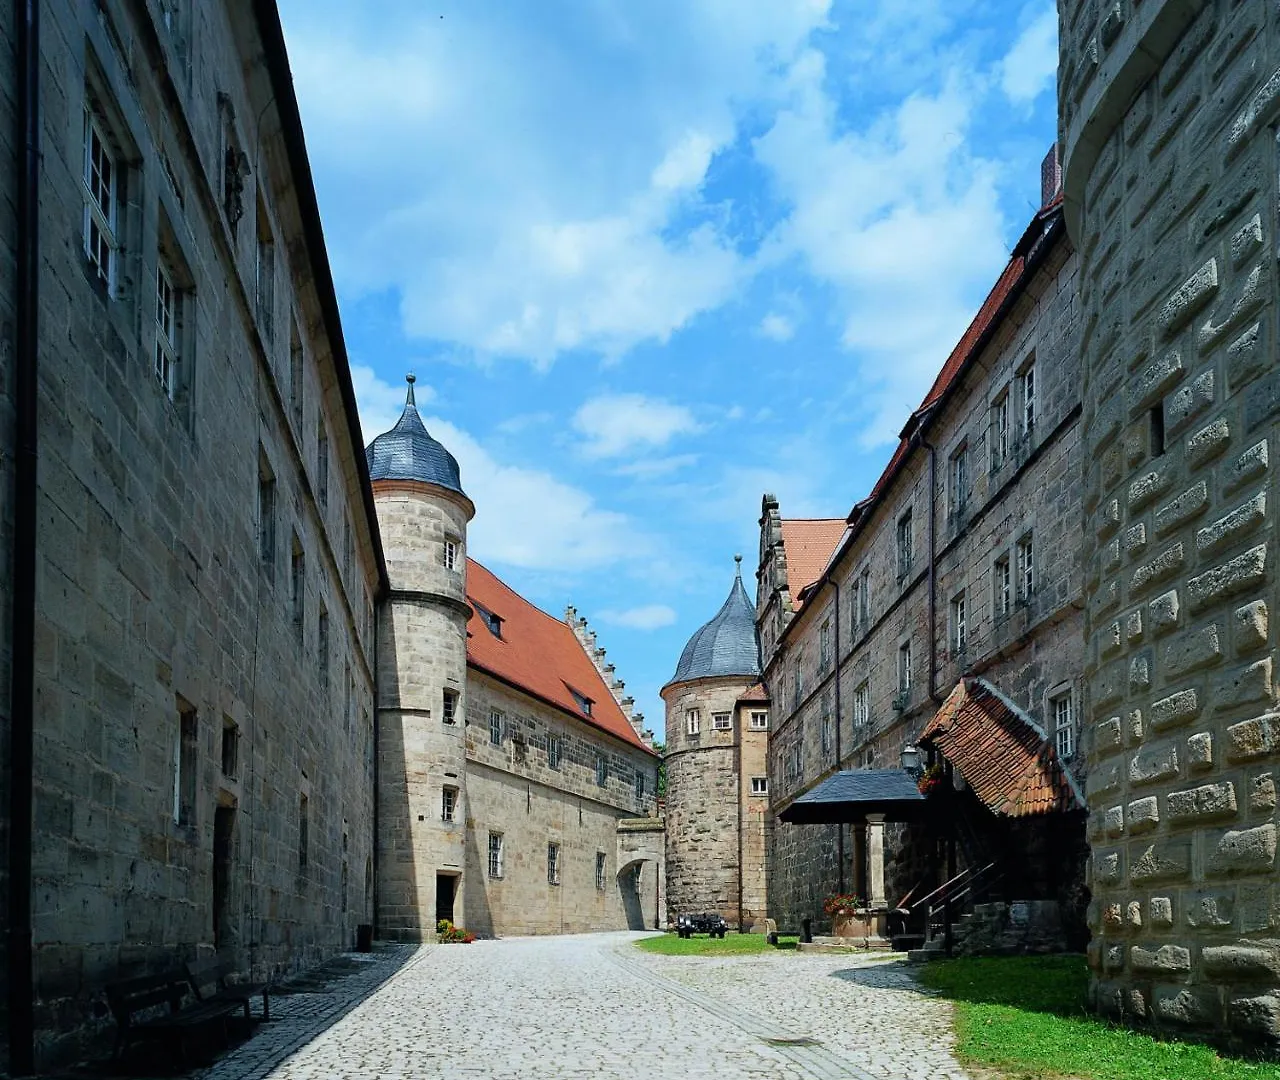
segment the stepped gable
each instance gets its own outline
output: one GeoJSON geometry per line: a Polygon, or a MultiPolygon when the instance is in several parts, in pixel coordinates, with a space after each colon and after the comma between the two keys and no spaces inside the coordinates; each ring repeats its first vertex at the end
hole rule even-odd
{"type": "Polygon", "coordinates": [[[474,610],[467,624],[467,663],[629,744],[651,752],[626,717],[613,694],[569,625],[531,604],[480,563],[467,558],[467,598],[474,610]],[[575,694],[590,703],[591,713],[587,715],[575,694]]]}
{"type": "Polygon", "coordinates": [[[675,672],[668,685],[701,678],[724,676],[758,677],[760,673],[759,649],[755,623],[755,609],[745,590],[741,576],[741,555],[735,557],[737,570],[731,591],[717,614],[694,633],[683,650],[675,672]]]}
{"type": "Polygon", "coordinates": [[[798,611],[803,603],[806,589],[821,577],[847,528],[847,524],[844,518],[826,519],[781,519],[782,543],[786,561],[787,583],[793,599],[793,608],[798,611]]]}
{"type": "Polygon", "coordinates": [[[993,813],[1009,817],[1023,817],[1054,812],[1084,811],[1084,800],[1044,731],[985,680],[969,677],[960,681],[922,732],[918,743],[934,748],[959,769],[970,789],[993,813]]]}

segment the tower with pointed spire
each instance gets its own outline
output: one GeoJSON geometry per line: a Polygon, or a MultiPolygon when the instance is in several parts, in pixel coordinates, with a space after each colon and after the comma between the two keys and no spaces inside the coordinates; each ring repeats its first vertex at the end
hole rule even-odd
{"type": "Polygon", "coordinates": [[[741,555],[735,555],[736,573],[728,596],[716,615],[694,633],[682,651],[673,676],[661,691],[666,713],[667,827],[667,898],[669,919],[688,912],[718,911],[733,926],[745,930],[760,927],[766,917],[765,864],[769,826],[766,759],[769,712],[769,700],[761,679],[754,607],[741,578],[741,555]]]}
{"type": "Polygon", "coordinates": [[[466,531],[475,507],[462,488],[458,462],[425,428],[414,401],[414,375],[409,374],[405,408],[396,425],[370,442],[366,452],[390,582],[390,594],[380,610],[377,642],[378,868],[377,899],[379,935],[392,940],[420,940],[434,930],[433,912],[447,910],[461,922],[461,898],[452,895],[465,863],[464,831],[459,820],[442,820],[438,794],[429,788],[442,776],[455,780],[458,806],[465,806],[465,703],[467,666],[466,531]]]}

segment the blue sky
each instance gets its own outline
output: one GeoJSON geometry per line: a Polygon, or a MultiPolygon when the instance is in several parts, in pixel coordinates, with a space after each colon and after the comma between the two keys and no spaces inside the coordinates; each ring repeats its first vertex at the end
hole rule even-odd
{"type": "Polygon", "coordinates": [[[1039,200],[1039,164],[1055,134],[1056,15],[1053,0],[643,0],[378,0],[281,0],[282,12],[367,441],[399,416],[406,370],[417,373],[417,400],[432,433],[454,452],[476,509],[469,551],[542,608],[559,615],[568,602],[589,618],[652,728],[662,734],[661,688],[689,635],[718,609],[731,584],[735,550],[754,568],[761,494],[777,493],[784,517],[843,516],[883,469],[893,439],[994,280],[1039,200]]]}

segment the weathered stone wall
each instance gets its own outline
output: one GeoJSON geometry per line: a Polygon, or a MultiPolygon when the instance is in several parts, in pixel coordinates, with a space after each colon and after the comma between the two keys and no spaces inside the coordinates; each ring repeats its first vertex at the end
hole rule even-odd
{"type": "Polygon", "coordinates": [[[1268,459],[1280,409],[1275,341],[1277,120],[1280,116],[1280,24],[1275,5],[1225,0],[1151,0],[1142,4],[1062,3],[1059,102],[1069,225],[1080,248],[1085,390],[1087,621],[1093,868],[1093,992],[1099,1010],[1135,1022],[1226,1031],[1239,1038],[1274,1043],[1280,1033],[1277,882],[1273,653],[1268,614],[1275,603],[1274,482],[1268,459]]]}
{"type": "MultiPolygon", "coordinates": [[[[902,747],[913,742],[937,706],[928,693],[929,649],[937,658],[936,692],[941,701],[964,673],[985,676],[1045,727],[1051,728],[1050,696],[1068,695],[1078,716],[1083,652],[1081,633],[1081,458],[1076,260],[1068,241],[1059,234],[1022,296],[1016,300],[979,358],[930,423],[924,438],[937,449],[934,488],[930,492],[927,452],[915,448],[832,573],[837,587],[824,586],[796,613],[786,573],[777,508],[766,503],[761,522],[759,622],[766,681],[773,699],[773,727],[769,748],[769,781],[774,813],[840,767],[896,768],[902,747]],[[1004,393],[1011,393],[1009,452],[992,468],[992,404],[1004,393]],[[1030,434],[1020,433],[1017,375],[1034,359],[1037,407],[1030,434]],[[1015,544],[1028,533],[1034,542],[1034,588],[1026,600],[1017,596],[1015,544]],[[936,508],[936,622],[932,643],[928,620],[927,533],[930,508],[936,508]],[[967,444],[970,485],[961,510],[951,490],[949,462],[962,442],[967,444]],[[1009,614],[998,614],[992,568],[1001,556],[1009,558],[1014,591],[1009,614]],[[914,558],[909,574],[899,574],[897,523],[909,509],[912,513],[914,558]],[[962,589],[966,595],[968,645],[963,655],[955,651],[950,603],[962,589]],[[858,619],[852,586],[866,573],[870,588],[867,619],[858,619]],[[900,646],[911,642],[910,688],[902,695],[898,670],[900,646]],[[867,689],[867,723],[855,725],[857,693],[867,689]],[[818,642],[825,623],[832,642],[831,656],[823,666],[818,642]]],[[[816,933],[826,929],[820,901],[842,887],[839,853],[844,850],[844,889],[869,891],[863,829],[778,824],[774,826],[769,878],[769,913],[790,927],[812,917],[816,933]]],[[[904,849],[907,831],[890,827],[885,831],[886,894],[893,903],[917,882],[925,862],[904,849]]],[[[1082,754],[1072,764],[1082,774],[1082,754]]]]}
{"type": "Polygon", "coordinates": [[[769,914],[767,888],[767,858],[773,824],[769,808],[767,759],[768,731],[752,727],[752,715],[764,713],[767,723],[768,701],[750,701],[740,704],[735,719],[738,746],[736,770],[740,811],[739,861],[741,878],[741,922],[744,929],[760,929],[769,914]],[[762,778],[767,785],[764,793],[753,791],[753,779],[762,778]]]}
{"type": "Polygon", "coordinates": [[[742,824],[741,795],[743,781],[739,772],[739,736],[742,728],[736,704],[755,679],[731,677],[703,679],[664,687],[662,694],[666,706],[667,828],[667,915],[672,922],[681,913],[718,911],[735,929],[760,917],[756,908],[750,918],[742,914],[741,837],[742,824]],[[686,730],[686,711],[698,708],[701,730],[691,737],[686,730]],[[714,731],[712,713],[726,713],[733,719],[729,731],[714,731]]]}
{"type": "MultiPolygon", "coordinates": [[[[353,943],[355,925],[371,916],[372,690],[367,631],[378,572],[358,481],[358,444],[349,433],[307,246],[268,83],[261,73],[262,42],[239,4],[184,5],[172,30],[144,5],[43,0],[39,526],[35,830],[35,973],[42,1056],[56,1057],[100,1021],[102,982],[186,959],[214,947],[258,977],[318,960],[353,943]],[[86,103],[91,103],[122,162],[118,270],[113,289],[97,282],[84,257],[82,175],[86,103]],[[171,399],[153,375],[157,269],[160,250],[174,268],[182,304],[175,389],[171,399]],[[234,225],[223,206],[224,131],[234,130],[246,154],[245,213],[234,225]],[[270,291],[256,291],[256,202],[260,197],[275,240],[270,291]],[[260,480],[268,469],[275,479],[274,526],[259,511],[260,480]],[[328,466],[320,464],[322,425],[327,434],[328,466]],[[224,730],[235,754],[223,759],[224,730]]],[[[12,295],[12,262],[0,266],[0,305],[12,295]]]]}

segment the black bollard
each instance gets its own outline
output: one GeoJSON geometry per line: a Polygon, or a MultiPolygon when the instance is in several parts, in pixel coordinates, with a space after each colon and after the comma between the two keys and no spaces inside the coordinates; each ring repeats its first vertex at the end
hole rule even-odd
{"type": "Polygon", "coordinates": [[[812,936],[812,918],[804,918],[802,921],[802,930],[800,940],[803,943],[811,943],[813,939],[812,936]]]}

